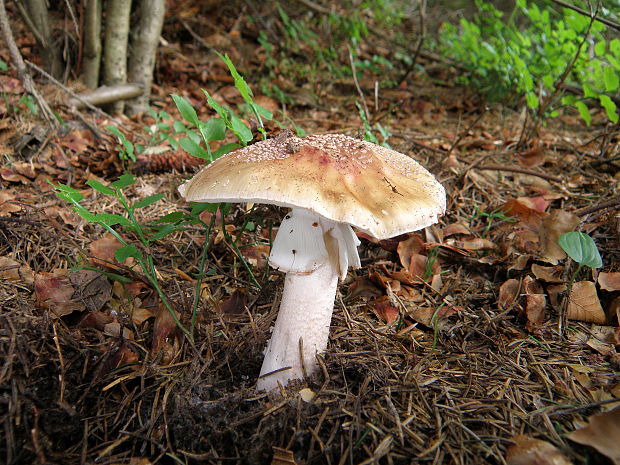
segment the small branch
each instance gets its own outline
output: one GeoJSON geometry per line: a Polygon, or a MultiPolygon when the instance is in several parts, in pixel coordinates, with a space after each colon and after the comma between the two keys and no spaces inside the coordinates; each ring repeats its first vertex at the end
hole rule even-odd
{"type": "Polygon", "coordinates": [[[350,47],[348,47],[350,63],[352,71],[353,80],[356,88],[361,100],[363,105],[366,118],[367,121],[370,122],[370,116],[365,97],[357,79],[356,70],[353,57],[352,51],[350,47]]]}
{"type": "Polygon", "coordinates": [[[34,97],[38,105],[45,120],[53,127],[57,126],[58,122],[49,106],[39,92],[27,69],[26,65],[14,39],[5,6],[5,0],[0,0],[0,30],[3,35],[8,48],[11,59],[17,71],[19,77],[26,91],[34,97]]]}
{"type": "Polygon", "coordinates": [[[616,208],[620,206],[620,197],[618,197],[608,201],[602,202],[598,204],[580,209],[574,212],[577,216],[581,217],[598,211],[610,208],[616,208]]]}
{"type": "MultiPolygon", "coordinates": [[[[561,0],[551,0],[555,3],[563,7],[570,9],[590,18],[591,14],[584,10],[576,6],[567,3],[561,0]]],[[[596,21],[601,22],[601,23],[618,31],[620,31],[620,24],[605,18],[596,18],[596,21]]]]}
{"type": "Polygon", "coordinates": [[[465,131],[462,131],[453,143],[446,154],[446,158],[447,157],[451,154],[454,149],[458,144],[465,136],[482,118],[488,109],[489,108],[485,106],[479,116],[472,122],[470,124],[465,131]]]}
{"type": "Polygon", "coordinates": [[[511,172],[519,173],[534,176],[550,181],[561,183],[562,181],[561,179],[542,173],[535,171],[530,170],[516,167],[510,167],[502,165],[489,164],[491,165],[486,165],[474,167],[474,169],[483,170],[491,170],[511,172]]]}
{"type": "Polygon", "coordinates": [[[94,105],[103,105],[115,102],[119,100],[127,100],[141,95],[144,91],[143,87],[139,84],[135,83],[131,83],[114,86],[104,86],[89,92],[78,94],[79,99],[74,98],[69,101],[69,106],[79,109],[89,104],[94,105]]]}
{"type": "Polygon", "coordinates": [[[406,81],[413,72],[414,71],[416,62],[420,54],[424,42],[426,37],[426,0],[420,0],[419,5],[419,20],[420,34],[416,48],[413,56],[411,60],[411,64],[408,68],[403,76],[399,80],[399,85],[406,81]]]}

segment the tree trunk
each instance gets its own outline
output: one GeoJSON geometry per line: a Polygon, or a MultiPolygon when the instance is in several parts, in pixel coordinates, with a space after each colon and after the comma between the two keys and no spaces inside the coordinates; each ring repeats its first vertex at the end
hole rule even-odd
{"type": "Polygon", "coordinates": [[[139,20],[132,34],[131,51],[129,65],[129,82],[142,84],[144,90],[143,94],[127,102],[127,113],[131,115],[148,110],[149,100],[158,44],[163,24],[166,5],[166,0],[140,0],[139,11],[139,20]]]}
{"type": "Polygon", "coordinates": [[[102,11],[101,0],[87,0],[85,10],[84,41],[84,56],[82,80],[87,87],[93,89],[98,86],[99,80],[101,57],[102,48],[101,41],[101,31],[102,11]]]}
{"type": "Polygon", "coordinates": [[[55,79],[62,79],[63,67],[59,48],[55,45],[50,25],[48,10],[45,0],[25,0],[25,10],[19,1],[16,3],[25,21],[33,32],[42,56],[45,66],[46,71],[50,73],[55,79]]]}
{"type": "MultiPolygon", "coordinates": [[[[106,5],[105,41],[104,58],[104,84],[110,86],[126,83],[127,73],[127,52],[130,20],[131,0],[107,0],[106,5]]],[[[124,101],[115,102],[109,109],[110,113],[117,114],[122,112],[124,107],[124,101]]]]}

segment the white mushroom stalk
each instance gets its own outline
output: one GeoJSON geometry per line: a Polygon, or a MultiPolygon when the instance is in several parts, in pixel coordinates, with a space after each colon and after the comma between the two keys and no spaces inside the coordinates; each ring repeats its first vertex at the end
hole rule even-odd
{"type": "Polygon", "coordinates": [[[348,266],[359,267],[360,261],[357,251],[359,241],[348,224],[335,222],[304,209],[293,209],[284,219],[275,238],[270,256],[270,265],[286,273],[285,283],[279,311],[270,341],[267,347],[257,386],[258,391],[272,391],[280,385],[284,386],[292,379],[301,379],[314,373],[318,367],[316,356],[324,352],[327,345],[338,280],[346,277],[348,266]]]}

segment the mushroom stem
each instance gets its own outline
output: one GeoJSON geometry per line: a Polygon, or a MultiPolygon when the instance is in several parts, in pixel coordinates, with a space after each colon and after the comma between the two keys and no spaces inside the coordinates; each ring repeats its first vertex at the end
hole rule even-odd
{"type": "Polygon", "coordinates": [[[338,281],[339,271],[332,261],[328,261],[310,273],[304,274],[287,272],[278,316],[273,330],[272,337],[267,347],[257,386],[257,391],[270,391],[277,388],[279,383],[284,386],[290,380],[303,378],[312,374],[317,368],[316,355],[324,352],[327,346],[330,325],[338,281]]]}

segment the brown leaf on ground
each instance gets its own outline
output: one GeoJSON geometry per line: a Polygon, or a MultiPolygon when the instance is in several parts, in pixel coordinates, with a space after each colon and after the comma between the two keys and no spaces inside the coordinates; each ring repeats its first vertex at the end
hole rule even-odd
{"type": "Polygon", "coordinates": [[[55,269],[52,273],[45,272],[37,273],[34,278],[36,303],[37,307],[46,310],[50,310],[52,316],[57,317],[61,317],[69,314],[77,310],[84,310],[85,306],[82,302],[71,299],[75,292],[75,290],[69,277],[69,269],[55,269]]]}
{"type": "Polygon", "coordinates": [[[546,157],[546,150],[542,147],[537,147],[527,152],[516,153],[515,157],[519,165],[526,168],[534,168],[541,165],[545,163],[546,157]]]}
{"type": "Polygon", "coordinates": [[[81,224],[85,222],[83,219],[69,207],[60,206],[56,205],[52,205],[47,207],[43,209],[43,212],[47,218],[51,219],[60,220],[64,224],[70,226],[75,229],[81,224]]]}
{"type": "MultiPolygon", "coordinates": [[[[179,330],[169,310],[161,303],[159,303],[156,312],[151,350],[154,355],[161,354],[161,363],[165,365],[170,364],[174,359],[178,352],[180,344],[178,338],[179,330]]],[[[179,313],[175,311],[177,318],[179,317],[179,313]]]]}
{"type": "Polygon", "coordinates": [[[20,174],[12,169],[6,168],[2,168],[0,171],[0,177],[6,181],[11,182],[27,184],[31,181],[28,178],[20,174]]]}
{"type": "Polygon", "coordinates": [[[11,190],[0,190],[0,216],[6,217],[13,213],[19,212],[23,208],[16,200],[16,194],[11,190]]]}
{"type": "Polygon", "coordinates": [[[518,435],[512,438],[514,444],[509,447],[506,454],[506,461],[508,465],[571,465],[571,461],[557,448],[549,442],[537,439],[524,435],[518,435]]]}
{"type": "Polygon", "coordinates": [[[608,291],[620,291],[620,272],[601,272],[598,276],[598,283],[601,289],[608,291]]]}
{"type": "Polygon", "coordinates": [[[75,290],[72,296],[73,300],[79,301],[85,306],[86,310],[101,310],[110,299],[112,295],[112,285],[106,276],[96,271],[86,270],[80,270],[69,275],[70,280],[75,290]]]}
{"type": "Polygon", "coordinates": [[[520,197],[507,201],[504,205],[500,207],[501,211],[505,212],[506,216],[516,218],[525,223],[536,223],[542,217],[548,215],[545,211],[550,202],[541,196],[536,197],[520,197]]]}
{"type": "Polygon", "coordinates": [[[455,242],[456,246],[466,250],[476,251],[481,250],[490,250],[498,248],[496,244],[490,240],[483,238],[469,238],[461,240],[455,242]]]}
{"type": "Polygon", "coordinates": [[[392,324],[396,322],[399,318],[400,312],[398,308],[392,304],[387,296],[383,296],[377,299],[376,299],[372,308],[374,313],[379,319],[385,323],[392,324]]]}
{"type": "Polygon", "coordinates": [[[602,324],[606,322],[607,318],[599,300],[596,289],[595,283],[591,281],[582,281],[573,283],[570,294],[567,309],[567,318],[573,320],[602,324]]]}
{"type": "Polygon", "coordinates": [[[597,451],[611,459],[615,465],[620,465],[620,405],[611,410],[603,413],[592,415],[589,419],[588,425],[569,434],[568,437],[572,441],[595,448],[597,451]]]}
{"type": "Polygon", "coordinates": [[[533,275],[539,280],[548,283],[554,283],[556,284],[565,282],[561,276],[565,268],[561,266],[542,266],[535,263],[531,267],[533,275]]]}
{"type": "MultiPolygon", "coordinates": [[[[106,233],[103,237],[92,242],[89,246],[89,251],[91,254],[90,262],[95,265],[111,268],[109,267],[115,268],[114,264],[118,263],[115,257],[115,252],[124,246],[110,233],[106,233]]],[[[132,257],[130,257],[125,260],[124,264],[130,266],[134,261],[132,257]]]]}
{"type": "Polygon", "coordinates": [[[0,280],[4,280],[9,282],[25,284],[29,285],[34,283],[34,273],[28,264],[22,264],[12,258],[3,256],[4,257],[0,257],[0,280]]]}
{"type": "Polygon", "coordinates": [[[519,296],[520,288],[520,282],[516,279],[508,279],[499,287],[498,302],[500,308],[505,309],[509,308],[516,301],[519,296]]]}
{"type": "Polygon", "coordinates": [[[106,313],[96,310],[90,310],[81,320],[79,324],[80,327],[92,328],[96,329],[100,331],[104,331],[105,326],[110,323],[114,322],[114,317],[106,313]]]}
{"type": "Polygon", "coordinates": [[[255,267],[262,268],[268,265],[268,260],[270,252],[270,248],[269,244],[257,243],[258,244],[253,244],[241,246],[239,249],[242,255],[246,260],[250,264],[255,267]]]}
{"type": "Polygon", "coordinates": [[[542,287],[539,282],[530,276],[526,276],[523,281],[523,288],[526,295],[526,299],[525,312],[527,320],[526,327],[530,332],[537,332],[543,324],[545,319],[546,296],[544,295],[542,287]]]}
{"type": "Polygon", "coordinates": [[[429,327],[433,327],[436,322],[441,329],[445,324],[444,320],[458,313],[462,308],[455,306],[447,306],[445,305],[438,309],[431,307],[418,307],[408,310],[407,314],[413,318],[417,322],[429,327]]]}
{"type": "Polygon", "coordinates": [[[425,243],[422,237],[418,234],[413,234],[406,239],[406,240],[399,242],[396,249],[399,256],[401,265],[406,269],[409,270],[413,254],[414,255],[418,255],[425,250],[425,243]]]}
{"type": "Polygon", "coordinates": [[[383,295],[383,291],[369,278],[364,276],[361,276],[356,279],[351,284],[348,289],[348,298],[363,297],[378,297],[383,295]]]}
{"type": "Polygon", "coordinates": [[[462,223],[458,222],[454,223],[445,226],[442,230],[444,237],[448,237],[449,236],[458,234],[469,235],[472,233],[467,226],[462,223]]]}
{"type": "Polygon", "coordinates": [[[236,289],[233,294],[224,300],[221,304],[219,310],[222,314],[227,315],[239,315],[245,313],[247,308],[248,302],[248,297],[247,292],[243,289],[236,289]]]}
{"type": "Polygon", "coordinates": [[[561,210],[552,210],[549,215],[543,220],[542,225],[539,231],[540,235],[541,251],[541,259],[546,262],[557,265],[558,261],[565,258],[566,254],[557,242],[560,235],[569,232],[574,231],[581,221],[575,214],[561,210]]]}

